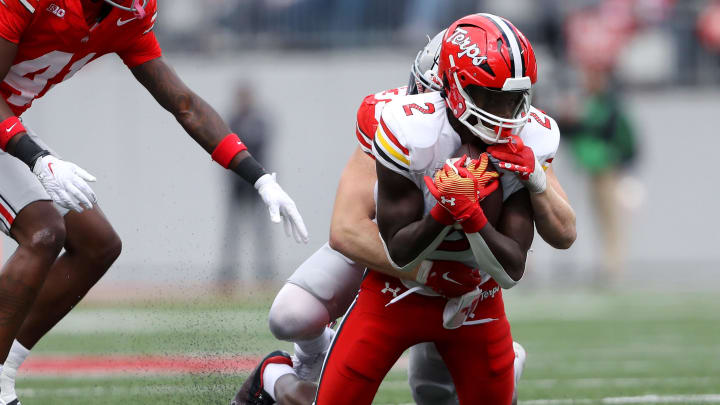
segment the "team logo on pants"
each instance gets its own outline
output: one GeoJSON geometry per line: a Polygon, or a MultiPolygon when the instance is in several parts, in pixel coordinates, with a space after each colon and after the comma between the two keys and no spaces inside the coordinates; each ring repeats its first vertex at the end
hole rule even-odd
{"type": "Polygon", "coordinates": [[[380,291],[384,294],[388,292],[393,294],[393,298],[397,297],[398,292],[402,289],[399,287],[398,287],[394,289],[390,287],[390,283],[389,282],[385,282],[385,288],[380,291]]]}

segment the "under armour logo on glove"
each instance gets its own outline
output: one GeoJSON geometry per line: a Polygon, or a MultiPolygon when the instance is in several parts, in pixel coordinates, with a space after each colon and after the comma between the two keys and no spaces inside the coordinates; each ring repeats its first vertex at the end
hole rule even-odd
{"type": "Polygon", "coordinates": [[[394,289],[390,287],[390,283],[389,282],[385,282],[385,288],[380,292],[384,294],[388,292],[391,293],[392,293],[393,297],[397,297],[398,292],[402,289],[399,287],[394,289]]]}
{"type": "Polygon", "coordinates": [[[439,223],[447,225],[451,220],[446,219],[447,214],[442,213],[442,209],[446,210],[455,221],[460,223],[466,233],[473,233],[485,226],[487,220],[478,202],[480,188],[477,178],[465,167],[468,159],[466,154],[455,162],[448,160],[444,166],[436,172],[434,178],[424,177],[425,183],[429,191],[439,203],[429,213],[439,223]]]}
{"type": "Polygon", "coordinates": [[[443,205],[448,204],[451,206],[455,206],[455,198],[446,199],[444,196],[441,196],[441,202],[443,205]]]}

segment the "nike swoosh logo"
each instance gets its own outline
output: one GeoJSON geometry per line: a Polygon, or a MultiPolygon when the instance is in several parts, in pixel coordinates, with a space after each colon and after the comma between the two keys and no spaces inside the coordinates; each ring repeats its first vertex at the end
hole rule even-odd
{"type": "Polygon", "coordinates": [[[9,133],[17,124],[17,122],[15,123],[10,127],[6,129],[6,133],[7,132],[9,133]]]}
{"type": "Polygon", "coordinates": [[[54,176],[54,172],[52,168],[53,163],[48,163],[48,169],[50,170],[51,174],[53,174],[54,176]]]}
{"type": "Polygon", "coordinates": [[[456,284],[461,285],[463,285],[462,284],[454,280],[449,277],[448,276],[449,272],[444,272],[442,276],[443,279],[456,284]]]}
{"type": "Polygon", "coordinates": [[[136,20],[136,18],[132,18],[127,20],[122,20],[120,17],[117,21],[117,26],[122,26],[134,20],[136,20]]]}

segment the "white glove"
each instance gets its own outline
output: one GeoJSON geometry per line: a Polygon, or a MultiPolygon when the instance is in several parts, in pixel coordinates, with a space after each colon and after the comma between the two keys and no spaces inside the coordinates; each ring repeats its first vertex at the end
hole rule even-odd
{"type": "Polygon", "coordinates": [[[286,235],[293,236],[298,243],[303,242],[308,243],[308,232],[301,216],[296,207],[295,203],[276,181],[276,173],[263,175],[255,182],[254,186],[265,203],[268,207],[271,221],[277,223],[283,222],[286,235]]]}
{"type": "Polygon", "coordinates": [[[37,159],[32,170],[53,201],[64,208],[71,209],[81,213],[84,209],[92,209],[93,205],[96,201],[96,195],[87,183],[96,181],[96,178],[78,166],[71,162],[61,160],[51,155],[47,155],[37,159]]]}

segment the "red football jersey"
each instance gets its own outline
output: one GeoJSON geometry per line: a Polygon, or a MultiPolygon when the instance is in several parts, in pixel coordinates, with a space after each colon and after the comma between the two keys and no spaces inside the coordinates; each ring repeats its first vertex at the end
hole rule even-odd
{"type": "Polygon", "coordinates": [[[361,148],[366,154],[374,159],[372,148],[373,139],[378,125],[379,119],[385,104],[391,101],[396,97],[406,95],[407,91],[407,86],[387,90],[365,97],[357,112],[356,125],[356,136],[361,148]]]}
{"type": "Polygon", "coordinates": [[[98,23],[87,26],[81,0],[3,0],[0,6],[0,37],[18,45],[18,51],[12,66],[0,87],[0,93],[15,114],[19,116],[31,105],[34,100],[41,97],[53,86],[71,77],[86,64],[108,53],[117,53],[126,65],[131,68],[161,56],[161,49],[152,30],[157,16],[157,0],[148,0],[145,10],[147,15],[143,20],[137,19],[133,13],[113,7],[109,14],[98,23]]]}

